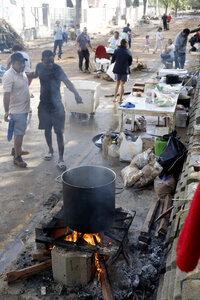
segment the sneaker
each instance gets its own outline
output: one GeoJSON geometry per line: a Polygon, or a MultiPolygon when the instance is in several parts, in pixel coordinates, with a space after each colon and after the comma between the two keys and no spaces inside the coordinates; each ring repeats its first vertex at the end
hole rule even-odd
{"type": "Polygon", "coordinates": [[[27,164],[25,161],[24,162],[21,156],[17,156],[19,157],[14,158],[13,163],[14,161],[14,164],[21,168],[26,168],[27,164]]]}
{"type": "MultiPolygon", "coordinates": [[[[26,155],[30,154],[29,151],[22,150],[21,155],[26,155]]],[[[16,149],[12,148],[11,153],[12,156],[15,156],[15,150],[16,149]]]]}

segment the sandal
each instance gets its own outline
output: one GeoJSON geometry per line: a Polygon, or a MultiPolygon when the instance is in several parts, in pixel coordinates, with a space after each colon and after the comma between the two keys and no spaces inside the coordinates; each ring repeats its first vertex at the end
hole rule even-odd
{"type": "Polygon", "coordinates": [[[49,161],[52,160],[53,156],[53,153],[50,152],[46,154],[44,158],[45,161],[49,161]]]}
{"type": "Polygon", "coordinates": [[[65,161],[58,161],[57,164],[57,166],[60,170],[65,171],[67,168],[65,163],[63,162],[65,161]]]}

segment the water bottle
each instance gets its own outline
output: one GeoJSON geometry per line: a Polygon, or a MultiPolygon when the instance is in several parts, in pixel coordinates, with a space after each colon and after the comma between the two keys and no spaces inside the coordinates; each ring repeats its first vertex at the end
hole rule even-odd
{"type": "Polygon", "coordinates": [[[119,148],[114,140],[111,145],[108,148],[108,161],[110,166],[115,166],[119,165],[119,148]]]}

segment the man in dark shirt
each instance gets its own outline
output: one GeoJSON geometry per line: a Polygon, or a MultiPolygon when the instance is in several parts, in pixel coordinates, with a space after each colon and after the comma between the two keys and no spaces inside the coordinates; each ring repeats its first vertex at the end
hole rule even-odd
{"type": "Polygon", "coordinates": [[[54,63],[54,55],[52,51],[47,50],[42,53],[42,63],[37,63],[36,70],[33,76],[35,77],[39,77],[41,86],[40,93],[40,102],[38,108],[39,125],[39,129],[45,130],[45,136],[49,151],[45,157],[45,160],[51,160],[53,156],[54,151],[52,145],[52,127],[54,127],[55,134],[57,135],[57,139],[59,154],[59,159],[57,165],[61,170],[66,170],[66,166],[63,159],[64,149],[64,141],[63,136],[65,120],[65,113],[61,98],[60,87],[62,81],[71,92],[74,93],[75,97],[77,103],[82,103],[82,100],[80,96],[77,91],[60,66],[54,63]]]}
{"type": "Polygon", "coordinates": [[[165,12],[162,17],[163,24],[164,30],[167,30],[167,20],[168,18],[165,12]]]}
{"type": "Polygon", "coordinates": [[[128,34],[128,38],[129,50],[131,47],[131,33],[130,24],[128,23],[126,27],[123,28],[123,32],[127,33],[128,34]]]}
{"type": "Polygon", "coordinates": [[[83,59],[85,58],[85,72],[88,73],[89,71],[89,59],[90,53],[89,55],[88,45],[92,51],[93,50],[91,45],[89,36],[87,33],[87,29],[88,28],[84,27],[83,32],[78,36],[76,40],[77,44],[78,53],[79,59],[79,70],[82,71],[83,71],[82,67],[83,63],[83,59]]]}

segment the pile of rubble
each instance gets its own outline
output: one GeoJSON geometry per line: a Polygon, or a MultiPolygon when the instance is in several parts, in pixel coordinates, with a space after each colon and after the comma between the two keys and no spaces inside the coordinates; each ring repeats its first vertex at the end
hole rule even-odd
{"type": "Polygon", "coordinates": [[[13,45],[17,44],[22,46],[23,48],[24,46],[23,39],[19,36],[12,26],[3,19],[1,19],[0,22],[0,51],[3,52],[9,52],[13,45]]]}

